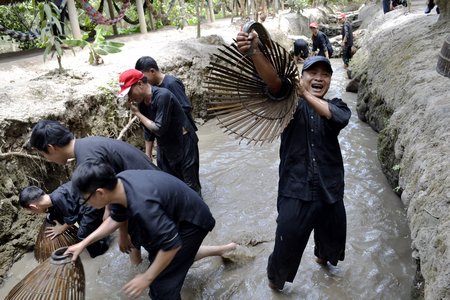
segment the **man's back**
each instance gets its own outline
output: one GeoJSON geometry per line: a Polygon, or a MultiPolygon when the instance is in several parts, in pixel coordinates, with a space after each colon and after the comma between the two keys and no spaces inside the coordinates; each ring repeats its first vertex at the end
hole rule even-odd
{"type": "Polygon", "coordinates": [[[143,152],[130,144],[123,141],[105,137],[95,136],[76,139],[75,142],[75,156],[77,165],[87,161],[99,161],[107,163],[111,165],[116,173],[118,173],[126,170],[139,169],[149,169],[156,170],[158,169],[143,152]]]}

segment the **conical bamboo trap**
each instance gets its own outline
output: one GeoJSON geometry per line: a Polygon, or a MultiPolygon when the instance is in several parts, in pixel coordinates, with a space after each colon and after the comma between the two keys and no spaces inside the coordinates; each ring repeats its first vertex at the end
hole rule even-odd
{"type": "Polygon", "coordinates": [[[67,248],[60,248],[53,252],[51,256],[25,276],[8,294],[5,300],[81,300],[85,299],[85,277],[83,265],[79,257],[73,264],[71,261],[71,256],[64,256],[63,254],[67,248]]]}
{"type": "Polygon", "coordinates": [[[44,261],[51,256],[51,255],[56,249],[69,246],[77,243],[80,241],[77,237],[77,227],[73,226],[69,227],[65,232],[59,235],[53,239],[46,237],[45,230],[49,227],[55,225],[50,223],[46,218],[43,223],[37,236],[35,245],[34,250],[34,255],[37,261],[40,263],[44,261]]]}
{"type": "Polygon", "coordinates": [[[436,69],[438,73],[442,75],[450,78],[450,35],[448,35],[443,45],[439,54],[437,65],[436,69]]]}
{"type": "MultiPolygon", "coordinates": [[[[209,73],[206,80],[208,99],[208,114],[217,117],[220,125],[227,132],[235,135],[239,138],[248,140],[248,143],[255,143],[273,142],[282,132],[292,118],[297,104],[297,96],[294,89],[285,99],[276,99],[268,93],[268,88],[257,72],[251,59],[237,50],[236,41],[230,46],[224,45],[219,49],[219,53],[214,55],[215,59],[208,65],[209,73]]],[[[262,42],[258,48],[274,67],[280,76],[287,78],[294,84],[298,75],[298,69],[291,56],[282,46],[271,40],[268,34],[259,23],[251,21],[250,26],[244,26],[249,30],[256,29],[262,42]]]]}

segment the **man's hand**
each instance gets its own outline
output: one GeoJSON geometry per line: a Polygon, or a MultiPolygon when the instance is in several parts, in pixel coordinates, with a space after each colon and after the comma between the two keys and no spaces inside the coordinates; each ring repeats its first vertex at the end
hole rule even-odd
{"type": "Polygon", "coordinates": [[[130,101],[129,100],[128,105],[129,107],[131,112],[135,115],[139,112],[139,110],[136,104],[134,103],[136,102],[130,101]]]}
{"type": "Polygon", "coordinates": [[[251,33],[247,33],[242,31],[238,33],[236,40],[238,42],[236,43],[238,50],[242,53],[246,53],[251,49],[258,49],[259,38],[257,33],[253,30],[251,33]]]}
{"type": "Polygon", "coordinates": [[[72,258],[71,261],[74,262],[76,261],[78,257],[84,249],[85,248],[81,241],[78,243],[73,245],[68,247],[69,248],[65,251],[64,255],[67,255],[72,254],[72,258]]]}
{"type": "Polygon", "coordinates": [[[131,298],[135,298],[141,295],[142,293],[152,282],[146,278],[145,274],[138,274],[122,288],[122,292],[123,290],[127,296],[131,298]]]}
{"type": "Polygon", "coordinates": [[[57,221],[55,220],[56,225],[51,227],[46,228],[45,233],[47,238],[48,236],[50,239],[54,239],[55,238],[59,235],[63,233],[67,228],[68,227],[61,224],[57,221]]]}
{"type": "Polygon", "coordinates": [[[301,97],[304,96],[305,90],[306,90],[304,86],[304,82],[301,78],[300,80],[296,82],[296,89],[297,95],[301,97]]]}

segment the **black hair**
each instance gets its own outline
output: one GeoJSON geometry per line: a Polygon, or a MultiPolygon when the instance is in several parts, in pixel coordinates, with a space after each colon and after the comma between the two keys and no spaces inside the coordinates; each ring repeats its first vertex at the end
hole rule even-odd
{"type": "Polygon", "coordinates": [[[72,183],[73,187],[77,189],[82,193],[88,194],[93,192],[99,188],[104,188],[108,190],[113,190],[116,186],[118,181],[114,170],[109,164],[98,161],[92,162],[93,161],[88,161],[81,164],[77,167],[73,173],[72,178],[72,183]]]}
{"type": "Polygon", "coordinates": [[[142,56],[142,57],[138,59],[135,65],[135,69],[136,69],[142,72],[148,72],[152,68],[159,72],[159,68],[157,63],[152,57],[148,56],[142,56]]]}
{"type": "Polygon", "coordinates": [[[19,195],[19,204],[24,208],[29,208],[30,205],[39,201],[41,197],[45,195],[45,192],[40,188],[36,186],[28,186],[21,191],[19,195]]]}
{"type": "Polygon", "coordinates": [[[60,123],[56,121],[48,120],[40,120],[34,127],[32,131],[29,143],[31,147],[41,151],[48,152],[48,145],[62,146],[66,146],[74,137],[73,133],[60,123]]]}

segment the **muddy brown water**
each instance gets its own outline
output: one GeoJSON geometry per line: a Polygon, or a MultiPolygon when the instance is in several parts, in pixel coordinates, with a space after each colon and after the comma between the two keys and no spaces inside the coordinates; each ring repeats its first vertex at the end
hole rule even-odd
{"type": "MultiPolygon", "coordinates": [[[[335,59],[332,64],[335,70],[328,97],[341,97],[351,107],[353,114],[349,125],[341,132],[340,139],[345,164],[346,178],[345,200],[347,212],[348,228],[345,260],[336,267],[322,267],[314,262],[312,238],[306,249],[296,277],[292,284],[287,284],[281,293],[275,293],[267,287],[266,270],[267,259],[273,248],[275,231],[279,141],[261,146],[241,142],[226,134],[216,125],[217,121],[210,121],[199,127],[201,166],[200,172],[204,198],[216,219],[216,226],[205,240],[205,244],[219,244],[234,241],[239,243],[237,250],[224,257],[210,257],[197,262],[193,265],[186,279],[182,292],[183,299],[400,299],[409,299],[416,266],[411,257],[411,241],[404,208],[381,172],[376,153],[377,135],[364,123],[358,120],[355,109],[357,95],[345,92],[346,79],[341,60],[335,59]]],[[[127,256],[119,252],[115,244],[105,255],[92,259],[84,252],[81,257],[86,275],[86,299],[127,299],[119,289],[138,272],[143,272],[148,266],[147,259],[138,267],[131,267],[127,256]]],[[[31,253],[27,253],[9,272],[5,283],[0,289],[0,299],[4,298],[12,287],[37,265],[31,253]]],[[[138,299],[148,299],[147,293],[138,299]]]]}

